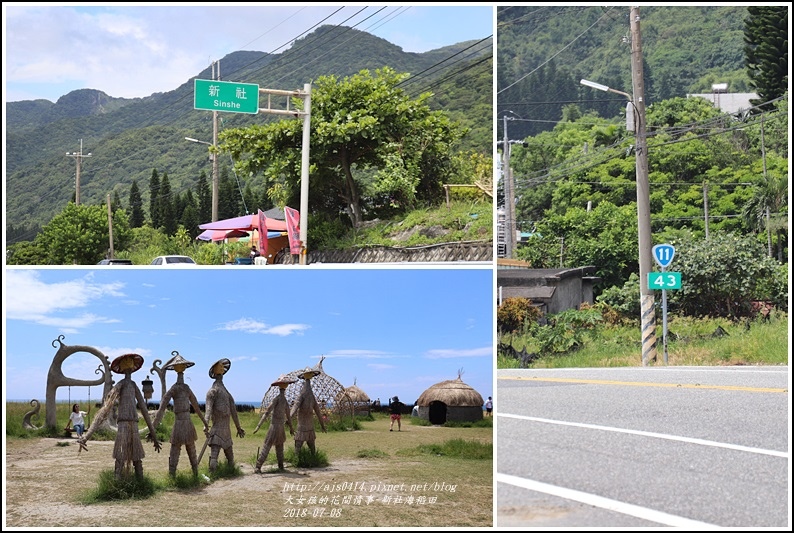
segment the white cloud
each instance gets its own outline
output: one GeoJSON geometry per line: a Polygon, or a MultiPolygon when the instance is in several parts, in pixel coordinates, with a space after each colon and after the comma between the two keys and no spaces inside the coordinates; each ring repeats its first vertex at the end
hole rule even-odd
{"type": "Polygon", "coordinates": [[[31,270],[5,270],[6,318],[12,320],[20,320],[61,327],[80,328],[97,323],[111,323],[119,321],[88,313],[71,317],[55,316],[59,313],[88,306],[93,301],[108,297],[117,297],[124,296],[122,290],[125,284],[118,282],[101,284],[93,282],[93,275],[89,274],[82,278],[64,282],[49,284],[41,281],[39,273],[31,270]]]}
{"type": "Polygon", "coordinates": [[[285,324],[273,326],[252,319],[242,318],[241,319],[223,324],[217,329],[223,331],[239,331],[247,333],[268,334],[283,336],[287,336],[293,334],[301,334],[311,326],[303,324],[285,324]]]}
{"type": "Polygon", "coordinates": [[[325,355],[328,358],[356,358],[369,359],[392,358],[397,356],[390,353],[374,350],[345,349],[347,350],[334,350],[325,355]]]}
{"type": "Polygon", "coordinates": [[[475,349],[437,349],[429,350],[424,356],[430,359],[456,358],[465,357],[489,357],[493,356],[493,347],[489,346],[475,349]]]}

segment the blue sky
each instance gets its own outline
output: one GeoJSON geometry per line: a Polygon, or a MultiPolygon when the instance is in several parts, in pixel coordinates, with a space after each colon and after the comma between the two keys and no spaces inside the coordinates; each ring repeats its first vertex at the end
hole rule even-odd
{"type": "MultiPolygon", "coordinates": [[[[224,382],[237,402],[260,401],[273,381],[281,374],[316,364],[324,355],[323,369],[346,387],[355,384],[375,400],[398,395],[403,402],[412,404],[425,389],[444,380],[455,379],[462,369],[462,380],[486,398],[493,395],[494,312],[493,269],[480,267],[438,268],[240,268],[163,269],[116,267],[89,269],[68,267],[27,269],[7,268],[4,274],[4,348],[3,352],[4,400],[44,400],[48,369],[57,350],[51,345],[61,334],[65,345],[91,346],[112,359],[124,353],[141,353],[145,365],[132,376],[140,384],[156,359],[166,362],[174,349],[196,365],[186,370],[185,379],[201,402],[212,383],[207,371],[212,364],[225,356],[233,362],[224,382]]],[[[62,369],[66,376],[81,379],[96,379],[97,358],[82,351],[67,358],[62,369]]],[[[84,387],[59,388],[57,400],[87,400],[90,391],[84,387]]],[[[101,397],[101,387],[95,386],[90,389],[91,400],[101,397]]],[[[154,376],[156,398],[160,393],[158,376],[154,376]]],[[[171,371],[167,376],[169,387],[175,378],[171,371]]]]}
{"type": "Polygon", "coordinates": [[[291,42],[321,24],[349,26],[385,39],[409,52],[423,52],[463,41],[487,38],[493,33],[493,5],[377,5],[240,5],[129,4],[125,6],[91,6],[3,2],[3,59],[4,101],[43,99],[53,101],[73,90],[87,88],[100,90],[113,97],[133,98],[173,90],[215,61],[234,51],[247,50],[280,53],[288,49],[291,42]]]}

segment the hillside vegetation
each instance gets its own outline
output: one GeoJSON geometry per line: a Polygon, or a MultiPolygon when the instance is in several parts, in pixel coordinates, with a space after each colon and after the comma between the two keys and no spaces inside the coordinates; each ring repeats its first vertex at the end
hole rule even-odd
{"type": "MultiPolygon", "coordinates": [[[[8,103],[6,108],[7,202],[7,228],[10,242],[32,239],[38,229],[64,208],[75,193],[75,159],[63,153],[79,151],[81,139],[84,155],[81,174],[81,203],[103,204],[108,194],[126,201],[133,180],[141,187],[144,205],[150,200],[146,184],[153,170],[168,174],[173,194],[182,194],[196,187],[201,173],[212,173],[206,147],[185,141],[185,136],[211,142],[212,132],[211,112],[195,110],[192,78],[173,90],[137,99],[119,99],[88,88],[67,94],[54,103],[45,101],[8,103]]],[[[412,98],[427,90],[435,94],[428,103],[433,110],[441,110],[470,131],[458,144],[458,150],[490,154],[492,134],[492,40],[461,43],[420,54],[406,52],[391,43],[358,30],[325,26],[298,40],[289,50],[275,55],[252,51],[236,51],[220,60],[225,79],[257,83],[261,87],[295,90],[317,77],[331,75],[342,77],[387,66],[397,71],[421,76],[407,79],[399,88],[412,98]],[[306,56],[319,49],[325,50],[321,61],[306,61],[306,56]],[[459,52],[452,65],[442,63],[459,52]],[[343,38],[346,46],[329,46],[343,38]]],[[[220,113],[220,130],[273,122],[273,115],[220,113]]],[[[261,186],[256,176],[234,176],[228,153],[219,160],[238,191],[261,186]]],[[[210,66],[195,77],[211,80],[210,66]]]]}

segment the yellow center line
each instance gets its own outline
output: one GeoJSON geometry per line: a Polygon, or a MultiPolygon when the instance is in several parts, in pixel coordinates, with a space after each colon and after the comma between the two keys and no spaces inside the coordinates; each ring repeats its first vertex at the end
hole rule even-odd
{"type": "Polygon", "coordinates": [[[789,389],[783,388],[766,388],[737,386],[692,384],[670,383],[636,382],[608,380],[583,379],[569,378],[558,378],[507,376],[500,376],[496,379],[502,380],[535,381],[587,384],[610,385],[634,386],[641,387],[656,387],[679,388],[704,389],[729,390],[757,392],[783,393],[787,393],[789,389]]]}

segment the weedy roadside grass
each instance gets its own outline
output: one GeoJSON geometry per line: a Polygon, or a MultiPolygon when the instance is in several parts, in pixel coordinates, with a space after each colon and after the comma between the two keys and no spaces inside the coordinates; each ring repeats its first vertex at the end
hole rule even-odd
{"type": "MultiPolygon", "coordinates": [[[[667,340],[668,346],[668,366],[768,365],[788,365],[788,314],[778,312],[773,314],[768,321],[736,322],[725,319],[701,319],[673,317],[668,320],[667,340]]],[[[591,340],[575,351],[564,354],[543,355],[532,361],[526,368],[581,368],[641,366],[641,338],[638,324],[615,327],[601,327],[591,340]]],[[[503,336],[502,342],[509,341],[516,350],[525,349],[532,353],[532,340],[521,335],[514,334],[503,336]]],[[[522,368],[521,363],[518,359],[497,355],[497,369],[522,368]]],[[[663,331],[661,320],[657,318],[657,365],[663,364],[663,331]]]]}

